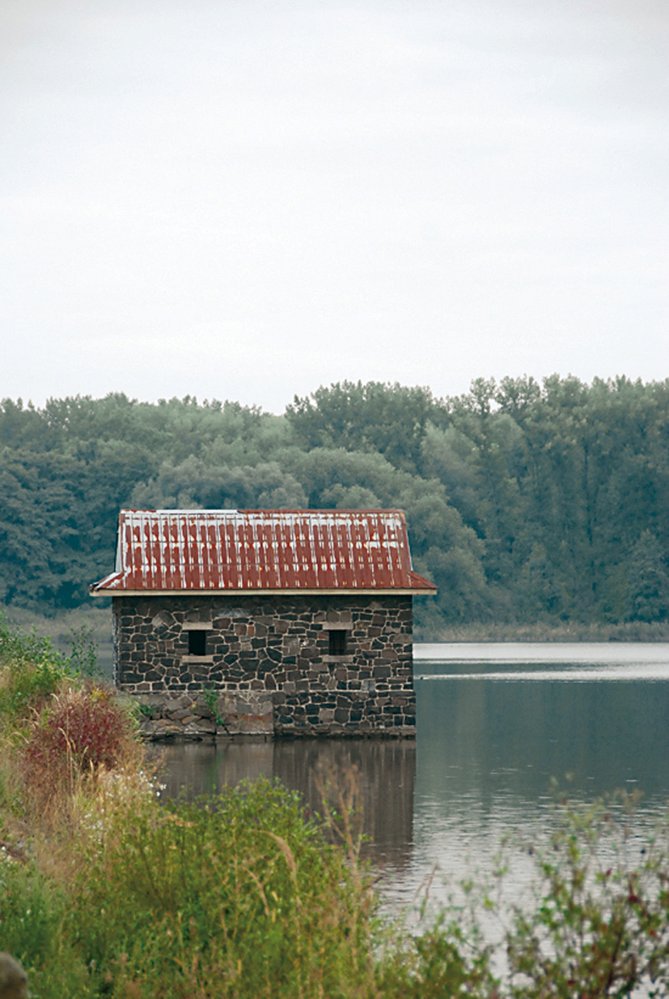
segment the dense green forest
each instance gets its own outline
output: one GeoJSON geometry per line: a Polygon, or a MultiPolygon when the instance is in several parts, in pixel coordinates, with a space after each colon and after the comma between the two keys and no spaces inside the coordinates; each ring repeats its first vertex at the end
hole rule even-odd
{"type": "Polygon", "coordinates": [[[340,383],[295,400],[280,417],[232,402],[200,402],[191,397],[149,404],[116,393],[101,399],[81,397],[50,400],[42,409],[5,399],[0,406],[0,603],[50,614],[88,602],[88,584],[113,568],[117,514],[120,507],[313,508],[401,507],[407,512],[415,567],[439,585],[438,597],[417,602],[421,634],[437,636],[443,627],[459,623],[661,622],[669,619],[669,380],[647,384],[622,378],[585,384],[575,378],[552,376],[540,383],[532,379],[477,380],[465,396],[437,400],[428,389],[376,383],[340,383]]]}

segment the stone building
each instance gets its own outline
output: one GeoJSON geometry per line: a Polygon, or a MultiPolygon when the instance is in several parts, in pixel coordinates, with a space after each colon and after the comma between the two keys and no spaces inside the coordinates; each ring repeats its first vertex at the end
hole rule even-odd
{"type": "Polygon", "coordinates": [[[407,736],[415,734],[415,701],[412,670],[412,596],[435,593],[435,586],[412,570],[404,513],[392,510],[339,511],[127,510],[120,512],[116,570],[90,588],[93,595],[112,596],[116,685],[140,700],[145,734],[150,737],[192,737],[246,733],[272,735],[378,735],[407,736]]]}

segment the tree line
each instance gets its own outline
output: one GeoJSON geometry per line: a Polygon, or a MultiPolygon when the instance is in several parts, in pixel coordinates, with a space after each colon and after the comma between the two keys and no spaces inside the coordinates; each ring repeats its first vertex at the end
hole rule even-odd
{"type": "Polygon", "coordinates": [[[193,397],[146,403],[113,393],[100,400],[81,396],[49,400],[43,408],[5,399],[0,410],[0,602],[52,614],[87,602],[89,584],[113,568],[117,514],[120,507],[311,508],[399,507],[407,512],[415,568],[438,584],[438,597],[416,602],[424,635],[455,623],[498,621],[513,623],[666,621],[669,617],[669,381],[647,383],[621,378],[584,383],[573,377],[552,376],[540,382],[528,377],[475,381],[466,395],[439,400],[426,388],[377,383],[341,382],[296,399],[280,416],[234,402],[198,401],[193,397]]]}

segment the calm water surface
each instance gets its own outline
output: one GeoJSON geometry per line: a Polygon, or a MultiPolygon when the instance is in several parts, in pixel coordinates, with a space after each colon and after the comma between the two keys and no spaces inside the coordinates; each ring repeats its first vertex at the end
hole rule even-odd
{"type": "MultiPolygon", "coordinates": [[[[168,793],[204,794],[243,778],[276,777],[300,792],[311,807],[318,808],[320,773],[355,766],[359,771],[369,856],[380,872],[382,892],[392,908],[413,903],[429,879],[431,896],[437,900],[446,893],[446,883],[474,868],[482,872],[493,869],[498,848],[507,834],[518,832],[532,836],[544,835],[553,821],[552,778],[573,797],[586,800],[620,788],[644,791],[636,822],[640,834],[664,812],[669,798],[669,644],[460,644],[416,645],[417,737],[415,741],[317,740],[170,746],[163,750],[168,793]]],[[[530,873],[528,863],[519,860],[512,874],[520,892],[530,873]]]]}

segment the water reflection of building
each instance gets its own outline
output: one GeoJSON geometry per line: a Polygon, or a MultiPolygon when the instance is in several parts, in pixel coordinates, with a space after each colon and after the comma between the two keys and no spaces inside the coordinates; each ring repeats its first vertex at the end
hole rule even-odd
{"type": "Polygon", "coordinates": [[[389,864],[396,868],[407,864],[413,838],[413,797],[415,777],[415,743],[384,740],[327,740],[320,742],[285,742],[274,746],[274,773],[286,786],[300,790],[308,806],[316,810],[320,809],[323,784],[355,771],[359,792],[359,804],[362,814],[362,829],[368,840],[366,855],[377,865],[389,864]]]}
{"type": "Polygon", "coordinates": [[[214,792],[226,785],[234,786],[244,779],[278,778],[287,788],[300,792],[308,809],[321,812],[323,788],[329,784],[331,796],[335,794],[338,782],[345,789],[347,776],[353,773],[359,790],[358,803],[362,818],[362,830],[367,840],[365,855],[377,866],[400,870],[409,863],[413,833],[413,801],[415,777],[415,745],[414,741],[376,740],[303,740],[273,742],[245,740],[218,744],[189,743],[166,746],[156,753],[162,761],[161,778],[170,797],[184,794],[191,797],[214,792]]]}

